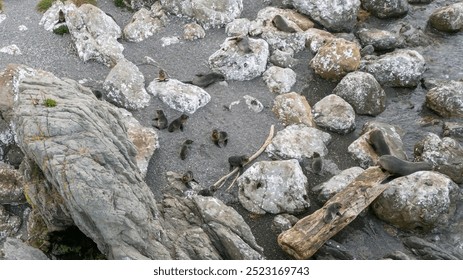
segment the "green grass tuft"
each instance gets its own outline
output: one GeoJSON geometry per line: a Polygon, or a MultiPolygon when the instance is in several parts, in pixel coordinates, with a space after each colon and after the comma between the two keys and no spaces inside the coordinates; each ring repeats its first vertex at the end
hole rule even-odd
{"type": "Polygon", "coordinates": [[[57,103],[55,100],[48,98],[46,99],[45,99],[43,104],[47,107],[54,107],[58,104],[57,103]]]}
{"type": "Polygon", "coordinates": [[[84,4],[91,4],[95,6],[97,5],[97,1],[95,0],[72,0],[73,3],[78,7],[79,7],[84,4]]]}
{"type": "Polygon", "coordinates": [[[123,0],[114,0],[115,5],[116,7],[120,7],[121,8],[126,7],[126,6],[123,0]]]}
{"type": "Polygon", "coordinates": [[[53,32],[54,33],[60,35],[68,34],[69,32],[69,31],[68,27],[64,24],[60,26],[59,27],[54,29],[53,32]]]}
{"type": "Polygon", "coordinates": [[[3,11],[3,0],[0,0],[0,12],[3,11]]]}
{"type": "Polygon", "coordinates": [[[49,9],[56,0],[40,0],[36,7],[39,12],[44,12],[49,9]]]}

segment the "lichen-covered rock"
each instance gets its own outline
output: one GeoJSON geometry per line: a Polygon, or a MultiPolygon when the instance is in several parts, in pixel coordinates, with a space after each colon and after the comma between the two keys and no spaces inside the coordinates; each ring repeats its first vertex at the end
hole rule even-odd
{"type": "Polygon", "coordinates": [[[47,256],[40,250],[29,245],[18,239],[14,238],[6,238],[5,242],[3,245],[3,251],[5,260],[49,260],[47,256]]]}
{"type": "Polygon", "coordinates": [[[0,204],[19,204],[25,202],[24,189],[24,183],[23,179],[21,175],[17,170],[0,166],[0,204]]]}
{"type": "Polygon", "coordinates": [[[312,53],[317,53],[321,47],[325,45],[328,42],[336,38],[334,35],[324,30],[319,29],[315,28],[311,28],[305,32],[306,36],[306,41],[305,46],[310,49],[312,53]]]}
{"type": "Polygon", "coordinates": [[[362,46],[373,45],[374,49],[378,51],[395,49],[401,45],[400,37],[393,33],[389,31],[372,28],[373,29],[362,29],[357,32],[357,35],[362,45],[362,46]]]}
{"type": "Polygon", "coordinates": [[[314,121],[318,126],[337,133],[344,134],[351,132],[355,129],[355,112],[351,105],[343,99],[335,94],[332,94],[325,97],[313,106],[313,111],[314,121]]]}
{"type": "Polygon", "coordinates": [[[1,242],[6,238],[12,236],[17,233],[19,229],[21,224],[21,220],[19,217],[12,214],[8,213],[4,207],[0,204],[0,242],[1,242]]]}
{"type": "Polygon", "coordinates": [[[206,34],[205,31],[202,26],[196,23],[189,23],[184,26],[183,39],[191,41],[204,38],[206,34]]]}
{"type": "Polygon", "coordinates": [[[134,10],[138,10],[144,7],[147,8],[155,4],[156,0],[123,0],[125,6],[129,7],[134,10]]]}
{"type": "Polygon", "coordinates": [[[279,94],[282,93],[286,93],[290,91],[292,86],[296,83],[296,73],[292,69],[288,68],[283,68],[276,66],[272,66],[266,70],[263,75],[263,79],[269,89],[273,93],[279,94]]]}
{"type": "Polygon", "coordinates": [[[289,229],[297,223],[299,219],[296,217],[292,215],[288,214],[279,214],[278,216],[277,214],[273,220],[271,228],[274,232],[278,234],[289,229]]]}
{"type": "Polygon", "coordinates": [[[370,115],[375,116],[383,112],[386,107],[386,95],[380,84],[376,80],[372,74],[359,71],[348,73],[342,80],[341,80],[333,91],[333,93],[341,97],[349,103],[354,109],[357,114],[364,115],[370,115]]]}
{"type": "Polygon", "coordinates": [[[362,7],[369,12],[375,16],[379,18],[389,18],[400,17],[408,13],[409,7],[407,0],[362,0],[362,7]]]}
{"type": "Polygon", "coordinates": [[[447,83],[443,83],[429,90],[426,95],[426,106],[434,111],[441,116],[446,118],[451,117],[463,117],[463,81],[448,81],[447,83]]]}
{"type": "Polygon", "coordinates": [[[239,17],[243,9],[243,0],[160,0],[163,7],[167,12],[181,16],[187,16],[194,19],[205,28],[214,27],[221,27],[239,17]]]}
{"type": "Polygon", "coordinates": [[[273,65],[284,68],[291,68],[298,64],[298,60],[293,57],[293,53],[291,52],[287,52],[279,50],[275,50],[270,57],[270,61],[273,65]]]}
{"type": "Polygon", "coordinates": [[[245,37],[232,37],[226,39],[224,43],[221,45],[219,50],[212,54],[209,58],[209,64],[212,71],[219,73],[225,76],[227,80],[237,80],[241,81],[246,80],[250,80],[259,76],[265,71],[269,54],[268,43],[262,39],[256,39],[245,37]]]}
{"type": "Polygon", "coordinates": [[[421,54],[414,50],[397,50],[378,57],[371,56],[368,60],[362,60],[360,67],[360,70],[372,74],[381,85],[395,87],[415,87],[418,85],[425,70],[425,60],[421,54]]]}
{"type": "Polygon", "coordinates": [[[164,27],[167,21],[167,17],[162,8],[159,2],[158,2],[152,6],[150,10],[142,8],[133,15],[130,23],[125,26],[123,32],[125,40],[126,39],[133,42],[141,42],[147,38],[152,36],[157,32],[163,27],[164,27]]]}
{"type": "Polygon", "coordinates": [[[226,25],[225,30],[226,34],[230,37],[237,36],[246,36],[248,35],[251,22],[249,19],[245,18],[240,18],[234,20],[226,25]]]}
{"type": "Polygon", "coordinates": [[[446,226],[449,220],[453,215],[455,211],[457,202],[460,198],[458,186],[448,178],[436,172],[428,171],[419,171],[407,176],[400,177],[388,183],[388,187],[372,204],[372,209],[379,218],[402,229],[409,230],[422,230],[426,231],[441,226],[446,226]]]}
{"type": "Polygon", "coordinates": [[[330,1],[322,0],[314,0],[310,1],[302,0],[285,0],[284,3],[292,5],[300,12],[309,16],[315,21],[319,23],[329,30],[337,32],[345,31],[350,32],[353,28],[357,20],[357,16],[360,6],[360,0],[334,0],[330,1]]]}
{"type": "Polygon", "coordinates": [[[323,204],[336,194],[341,191],[346,187],[352,182],[354,181],[357,176],[365,170],[359,167],[358,167],[353,167],[344,170],[339,174],[334,176],[327,181],[311,189],[313,192],[318,193],[317,199],[323,204]]]}
{"type": "Polygon", "coordinates": [[[269,156],[275,159],[296,159],[300,160],[304,157],[312,158],[314,152],[316,152],[322,156],[326,155],[328,152],[327,146],[331,140],[331,136],[327,133],[319,130],[315,128],[309,127],[304,124],[294,124],[287,127],[276,134],[271,143],[266,149],[269,156]]]}
{"type": "Polygon", "coordinates": [[[114,103],[127,109],[135,110],[138,109],[143,108],[149,105],[150,96],[145,89],[145,80],[143,75],[136,65],[126,59],[121,59],[111,70],[105,80],[103,85],[104,89],[107,93],[106,95],[107,99],[114,103]]]}
{"type": "Polygon", "coordinates": [[[321,76],[322,78],[330,80],[340,80],[348,73],[357,70],[360,65],[360,49],[358,45],[352,42],[342,39],[335,39],[328,42],[320,48],[314,58],[310,62],[310,67],[314,69],[315,73],[321,76]]]}
{"type": "Polygon", "coordinates": [[[237,183],[239,187],[238,197],[244,208],[253,213],[259,214],[272,213],[272,214],[285,213],[295,214],[304,211],[311,205],[306,191],[307,180],[297,160],[287,160],[285,161],[263,161],[255,163],[249,168],[238,178],[237,183]]]}
{"type": "Polygon", "coordinates": [[[444,122],[443,127],[443,136],[446,137],[450,137],[457,138],[463,140],[463,122],[444,122]]]}
{"type": "Polygon", "coordinates": [[[211,98],[209,94],[201,88],[197,86],[189,84],[186,84],[174,79],[170,79],[166,81],[159,81],[155,79],[148,85],[147,91],[155,96],[157,96],[166,104],[171,108],[181,112],[185,112],[191,114],[208,103],[211,98]]]}
{"type": "Polygon", "coordinates": [[[429,19],[430,24],[435,28],[441,31],[448,32],[455,32],[460,31],[463,27],[463,2],[458,2],[460,3],[456,3],[443,7],[439,8],[432,13],[429,19]]]}
{"type": "Polygon", "coordinates": [[[398,158],[406,160],[407,158],[403,148],[403,143],[401,137],[404,133],[400,128],[389,124],[371,121],[364,124],[359,138],[357,139],[348,146],[348,152],[355,161],[363,168],[367,168],[376,164],[379,158],[379,156],[374,149],[369,143],[370,135],[374,130],[379,130],[382,132],[385,141],[392,155],[398,158]]]}
{"type": "Polygon", "coordinates": [[[112,68],[118,61],[124,57],[122,53],[124,48],[117,40],[123,35],[121,29],[113,19],[100,9],[90,4],[84,4],[77,8],[72,4],[69,4],[65,12],[66,22],[76,48],[78,55],[83,61],[94,60],[104,64],[112,68]]]}
{"type": "Polygon", "coordinates": [[[311,110],[311,107],[304,96],[299,94],[295,92],[284,94],[276,96],[274,100],[274,105],[272,110],[277,116],[279,120],[283,122],[286,126],[294,124],[304,124],[311,127],[315,126],[311,110]]]}

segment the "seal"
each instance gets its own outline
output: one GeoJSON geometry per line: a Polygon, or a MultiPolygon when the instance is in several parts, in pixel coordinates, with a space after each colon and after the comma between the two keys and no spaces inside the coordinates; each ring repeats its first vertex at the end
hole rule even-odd
{"type": "Polygon", "coordinates": [[[379,158],[378,164],[381,168],[387,171],[392,174],[402,176],[406,176],[418,171],[427,171],[432,170],[432,165],[426,162],[411,162],[403,160],[391,155],[384,155],[379,158]]]}
{"type": "Polygon", "coordinates": [[[371,145],[378,156],[389,155],[391,154],[390,149],[385,139],[383,132],[380,130],[375,130],[371,132],[370,133],[367,142],[371,145]]]}
{"type": "Polygon", "coordinates": [[[313,160],[311,165],[312,169],[312,171],[316,174],[320,174],[322,170],[322,160],[319,153],[315,152],[313,154],[313,160]]]}
{"type": "Polygon", "coordinates": [[[188,81],[183,82],[185,83],[192,84],[200,87],[205,88],[212,84],[217,82],[224,81],[225,79],[224,75],[223,75],[219,73],[216,73],[212,72],[214,73],[202,74],[196,74],[195,78],[192,79],[194,80],[188,81]]]}
{"type": "Polygon", "coordinates": [[[342,206],[341,203],[337,202],[336,202],[329,204],[325,211],[325,213],[323,217],[323,221],[327,224],[332,222],[335,218],[337,216],[341,216],[341,213],[338,211],[340,210],[342,206]]]}
{"type": "Polygon", "coordinates": [[[228,142],[228,136],[227,132],[223,131],[219,131],[216,129],[212,130],[211,139],[214,143],[214,144],[220,148],[220,143],[222,143],[224,147],[226,147],[228,142]]]}

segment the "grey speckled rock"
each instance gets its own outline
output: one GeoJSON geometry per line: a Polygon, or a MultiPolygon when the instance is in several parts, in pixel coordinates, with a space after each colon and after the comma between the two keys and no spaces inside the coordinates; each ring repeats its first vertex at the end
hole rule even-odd
{"type": "Polygon", "coordinates": [[[435,28],[441,31],[448,32],[455,32],[461,30],[463,27],[463,2],[455,3],[454,4],[439,8],[432,13],[429,20],[430,24],[435,28]]]}
{"type": "Polygon", "coordinates": [[[289,229],[297,223],[299,219],[296,217],[292,215],[288,214],[280,214],[275,216],[272,223],[271,229],[278,234],[289,229]]]}
{"type": "Polygon", "coordinates": [[[0,242],[1,242],[6,238],[12,236],[16,233],[17,233],[20,227],[21,223],[21,219],[17,216],[8,213],[2,205],[0,205],[0,242]]]}
{"type": "Polygon", "coordinates": [[[287,160],[285,161],[263,161],[255,163],[249,168],[238,178],[237,183],[239,187],[238,197],[244,208],[253,213],[259,214],[272,213],[272,214],[285,213],[295,214],[304,211],[311,205],[306,190],[307,181],[297,160],[287,160]]]}
{"type": "Polygon", "coordinates": [[[219,50],[212,54],[209,58],[209,64],[212,71],[225,75],[226,79],[243,81],[244,80],[250,80],[259,76],[265,71],[269,54],[268,43],[262,39],[256,39],[245,37],[244,36],[240,42],[236,41],[238,37],[231,37],[226,39],[224,43],[222,43],[219,50]],[[245,43],[247,40],[248,44],[245,43]]]}
{"type": "Polygon", "coordinates": [[[13,123],[19,145],[27,157],[34,161],[37,174],[46,179],[46,185],[54,191],[56,202],[68,212],[74,224],[97,244],[99,249],[110,259],[170,259],[169,243],[164,232],[164,222],[158,211],[153,194],[144,181],[136,164],[136,148],[130,141],[119,110],[107,103],[97,100],[90,90],[69,79],[59,79],[50,73],[16,65],[9,65],[0,80],[5,83],[0,86],[7,88],[1,92],[0,99],[17,100],[9,110],[2,109],[2,116],[11,116],[9,120],[13,123]],[[45,91],[45,97],[56,101],[56,107],[46,107],[42,105],[34,105],[34,99],[42,99],[45,91]]]}
{"type": "Polygon", "coordinates": [[[362,29],[357,32],[357,35],[362,45],[363,46],[372,45],[376,51],[386,50],[391,50],[401,46],[400,37],[393,33],[389,31],[372,28],[373,29],[362,29]]]}
{"type": "Polygon", "coordinates": [[[18,204],[26,202],[24,195],[24,181],[21,175],[17,170],[0,166],[0,204],[18,204]]]}
{"type": "Polygon", "coordinates": [[[136,42],[140,42],[147,38],[152,36],[162,28],[167,22],[167,17],[162,8],[159,2],[158,2],[152,6],[150,10],[142,8],[133,15],[131,22],[126,25],[123,30],[124,38],[129,41],[136,42]]]}
{"type": "Polygon", "coordinates": [[[157,96],[166,104],[171,108],[181,112],[192,114],[197,110],[206,105],[210,101],[211,97],[206,91],[199,87],[191,84],[186,84],[174,79],[170,79],[166,81],[159,81],[155,79],[148,85],[147,91],[155,96],[157,96]]]}
{"type": "Polygon", "coordinates": [[[306,41],[305,46],[310,49],[312,53],[317,53],[321,47],[325,45],[328,42],[336,38],[334,35],[324,30],[319,29],[315,28],[312,28],[306,31],[306,41]]]}
{"type": "Polygon", "coordinates": [[[408,13],[409,7],[407,0],[361,0],[363,8],[371,13],[375,16],[381,18],[390,18],[399,17],[404,15],[408,13]]]}
{"type": "Polygon", "coordinates": [[[181,16],[187,16],[194,19],[205,28],[214,27],[221,27],[239,17],[243,9],[243,0],[160,0],[163,7],[167,12],[181,16]]]}
{"type": "Polygon", "coordinates": [[[138,10],[143,7],[145,7],[147,8],[154,4],[157,1],[155,0],[123,0],[125,5],[128,7],[129,7],[134,10],[138,10]]]}
{"type": "Polygon", "coordinates": [[[309,127],[304,124],[294,124],[296,125],[291,125],[280,131],[276,134],[271,143],[266,149],[269,156],[275,159],[296,159],[300,160],[304,157],[311,158],[314,152],[316,152],[322,156],[326,155],[328,152],[327,146],[331,140],[331,136],[327,133],[319,130],[315,128],[309,127]]]}
{"type": "Polygon", "coordinates": [[[346,31],[348,32],[352,30],[357,20],[357,16],[360,6],[360,0],[334,0],[330,1],[322,0],[314,0],[310,1],[302,0],[284,0],[283,3],[293,5],[298,11],[309,16],[329,30],[337,32],[346,31]]]}
{"type": "Polygon", "coordinates": [[[354,110],[350,104],[340,97],[334,94],[332,94],[325,97],[313,106],[313,111],[314,121],[318,126],[337,133],[344,134],[348,133],[355,130],[355,114],[354,110]]]}
{"type": "Polygon", "coordinates": [[[196,23],[189,23],[184,26],[183,39],[191,41],[204,38],[206,34],[205,31],[202,26],[196,23]]]}
{"type": "Polygon", "coordinates": [[[364,115],[369,115],[376,116],[385,110],[386,104],[386,95],[380,84],[376,80],[373,75],[363,72],[357,71],[348,74],[341,80],[333,91],[333,93],[339,96],[348,102],[354,109],[357,114],[364,115]]]}
{"type": "Polygon", "coordinates": [[[270,61],[273,65],[284,68],[291,68],[298,64],[298,60],[293,57],[293,53],[291,52],[287,52],[279,50],[275,50],[270,57],[270,61]]]}
{"type": "Polygon", "coordinates": [[[317,53],[310,62],[310,67],[314,69],[315,73],[321,76],[322,78],[336,81],[341,79],[348,73],[357,70],[360,65],[360,49],[357,44],[343,39],[334,39],[329,41],[319,49],[317,53]]]}
{"type": "Polygon", "coordinates": [[[384,138],[391,152],[391,154],[401,159],[407,160],[407,157],[403,149],[403,143],[401,137],[403,135],[403,131],[399,127],[379,122],[369,121],[363,126],[360,137],[350,144],[348,148],[348,152],[355,161],[363,168],[367,168],[376,164],[379,158],[378,154],[374,150],[372,146],[368,142],[370,137],[370,133],[375,130],[380,130],[384,136],[384,138]]]}
{"type": "Polygon", "coordinates": [[[104,82],[103,87],[106,92],[107,99],[114,103],[127,109],[134,110],[149,106],[150,96],[145,89],[145,80],[143,75],[136,65],[125,59],[121,59],[110,71],[104,82]]]}
{"type": "Polygon", "coordinates": [[[416,87],[419,83],[422,76],[425,70],[425,59],[421,54],[413,50],[398,50],[378,57],[373,56],[361,62],[360,70],[372,74],[381,85],[395,87],[416,87]]]}
{"type": "Polygon", "coordinates": [[[379,218],[402,229],[409,230],[430,230],[437,227],[446,226],[449,220],[453,215],[456,209],[456,204],[460,197],[458,186],[448,178],[436,172],[426,171],[419,171],[407,176],[400,177],[388,183],[388,187],[372,204],[372,209],[379,218]]]}
{"type": "Polygon", "coordinates": [[[448,137],[457,138],[463,140],[463,122],[444,122],[443,129],[443,135],[444,137],[448,137]]]}
{"type": "Polygon", "coordinates": [[[29,245],[18,239],[14,238],[7,238],[3,246],[3,250],[6,260],[48,260],[48,257],[40,250],[29,245]]]}
{"type": "Polygon", "coordinates": [[[443,83],[429,90],[426,95],[426,106],[434,111],[438,114],[443,117],[463,117],[463,81],[448,81],[447,83],[443,83]]]}
{"type": "Polygon", "coordinates": [[[313,188],[312,187],[312,191],[318,193],[317,199],[322,203],[324,203],[329,200],[329,199],[349,185],[358,175],[364,171],[364,169],[357,167],[351,167],[351,168],[344,170],[339,174],[334,176],[327,181],[313,188]]]}
{"type": "Polygon", "coordinates": [[[225,30],[226,34],[230,37],[237,36],[247,36],[249,32],[250,25],[251,23],[249,19],[245,18],[240,18],[234,20],[226,25],[225,30]]]}
{"type": "Polygon", "coordinates": [[[98,8],[89,4],[84,4],[77,8],[72,4],[68,5],[75,8],[70,8],[65,12],[66,22],[79,56],[83,61],[94,60],[104,64],[112,68],[118,61],[124,57],[122,53],[124,48],[117,40],[123,35],[121,29],[113,19],[98,8]]]}
{"type": "Polygon", "coordinates": [[[296,83],[296,73],[292,69],[288,68],[283,68],[275,66],[271,66],[265,71],[263,75],[263,79],[270,91],[277,94],[289,92],[294,84],[296,83]]]}
{"type": "Polygon", "coordinates": [[[301,124],[301,123],[311,127],[315,126],[311,110],[312,110],[310,105],[304,96],[299,94],[295,92],[284,94],[276,96],[274,100],[274,105],[272,111],[276,114],[280,121],[284,122],[284,125],[301,124]]]}

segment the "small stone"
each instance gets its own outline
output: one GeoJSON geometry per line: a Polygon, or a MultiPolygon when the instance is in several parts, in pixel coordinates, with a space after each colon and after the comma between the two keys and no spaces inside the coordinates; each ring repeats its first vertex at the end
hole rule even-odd
{"type": "Polygon", "coordinates": [[[340,97],[334,94],[332,94],[327,96],[318,102],[314,105],[313,110],[314,122],[320,127],[325,128],[329,130],[337,133],[344,134],[351,132],[355,129],[355,114],[354,110],[350,104],[340,97]]]}
{"type": "Polygon", "coordinates": [[[263,79],[269,89],[273,93],[279,94],[282,93],[286,93],[290,91],[292,86],[296,83],[296,73],[292,69],[288,68],[283,68],[275,66],[272,66],[263,73],[263,79]]]}
{"type": "Polygon", "coordinates": [[[187,40],[191,41],[204,38],[206,34],[205,33],[205,29],[204,31],[203,27],[196,23],[189,23],[184,26],[184,30],[183,37],[186,41],[187,40]]]}

